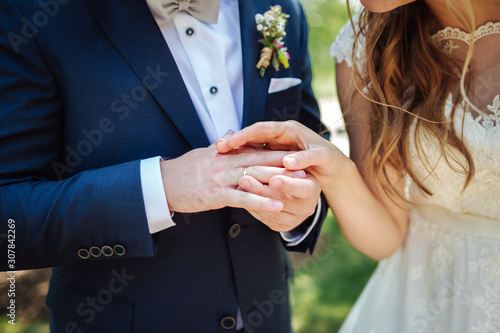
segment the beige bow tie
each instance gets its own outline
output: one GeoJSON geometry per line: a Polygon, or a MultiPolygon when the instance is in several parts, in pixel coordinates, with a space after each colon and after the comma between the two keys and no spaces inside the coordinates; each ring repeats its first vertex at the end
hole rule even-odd
{"type": "Polygon", "coordinates": [[[201,21],[214,24],[217,23],[217,19],[219,10],[219,0],[146,0],[149,6],[155,15],[165,18],[166,20],[171,19],[180,11],[184,11],[201,21]]]}

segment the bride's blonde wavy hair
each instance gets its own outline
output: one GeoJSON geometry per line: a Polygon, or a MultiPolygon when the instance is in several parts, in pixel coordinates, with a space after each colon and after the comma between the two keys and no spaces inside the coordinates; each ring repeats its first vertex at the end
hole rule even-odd
{"type": "MultiPolygon", "coordinates": [[[[372,143],[372,151],[368,170],[371,177],[378,179],[387,193],[395,194],[394,188],[387,176],[388,167],[410,176],[418,187],[428,194],[433,194],[416,175],[411,163],[410,148],[410,129],[416,121],[415,144],[420,158],[430,173],[435,166],[431,165],[416,137],[423,133],[436,137],[442,156],[454,171],[465,174],[464,190],[475,174],[474,162],[461,134],[455,131],[454,115],[458,104],[463,101],[475,108],[469,101],[466,94],[471,86],[468,71],[475,43],[471,43],[465,62],[453,58],[434,43],[431,37],[439,28],[439,22],[423,1],[418,0],[386,13],[374,13],[364,10],[360,13],[358,28],[354,26],[350,11],[351,23],[356,32],[356,40],[353,55],[354,64],[358,38],[361,34],[365,37],[366,62],[365,67],[353,66],[354,79],[357,84],[357,91],[373,102],[369,120],[372,143]],[[460,84],[461,95],[456,98],[450,116],[446,117],[444,110],[446,101],[457,81],[457,73],[462,73],[460,84]],[[459,158],[449,152],[451,147],[465,158],[459,158]]],[[[462,14],[452,2],[447,0],[450,12],[473,36],[476,25],[470,0],[459,0],[468,13],[462,14]]],[[[493,0],[498,4],[500,0],[493,0]]]]}

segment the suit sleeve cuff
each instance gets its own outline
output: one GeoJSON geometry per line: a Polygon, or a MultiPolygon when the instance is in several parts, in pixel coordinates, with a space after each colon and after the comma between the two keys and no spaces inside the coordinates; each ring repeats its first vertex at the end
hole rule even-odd
{"type": "Polygon", "coordinates": [[[315,214],[312,222],[304,232],[300,230],[295,229],[287,232],[280,232],[281,236],[286,243],[286,246],[291,247],[300,244],[303,240],[307,238],[318,222],[321,214],[322,204],[321,196],[318,201],[318,205],[317,205],[315,214]]]}
{"type": "Polygon", "coordinates": [[[171,227],[175,226],[169,208],[166,198],[162,179],[160,165],[161,157],[148,158],[150,159],[141,160],[140,167],[141,184],[149,232],[153,234],[171,227]]]}

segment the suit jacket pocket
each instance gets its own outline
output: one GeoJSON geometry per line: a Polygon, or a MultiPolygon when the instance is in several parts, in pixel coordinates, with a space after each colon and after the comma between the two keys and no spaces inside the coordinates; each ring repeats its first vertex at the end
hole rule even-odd
{"type": "Polygon", "coordinates": [[[266,107],[266,111],[264,116],[264,120],[269,121],[275,121],[298,120],[299,116],[301,99],[301,85],[299,84],[278,92],[269,94],[267,96],[266,107]]]}
{"type": "Polygon", "coordinates": [[[54,273],[51,280],[46,302],[52,311],[51,326],[51,332],[64,332],[68,331],[85,333],[90,332],[131,332],[132,328],[133,309],[134,307],[133,302],[125,299],[116,297],[113,291],[117,291],[117,286],[110,282],[108,287],[97,291],[89,290],[70,283],[54,273]]]}

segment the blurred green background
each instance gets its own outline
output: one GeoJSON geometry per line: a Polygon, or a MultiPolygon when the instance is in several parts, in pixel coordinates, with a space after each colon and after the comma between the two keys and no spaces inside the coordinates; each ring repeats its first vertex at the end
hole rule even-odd
{"type": "MultiPolygon", "coordinates": [[[[293,326],[296,333],[327,333],[336,332],[377,264],[351,247],[342,236],[335,221],[334,217],[330,214],[325,222],[317,248],[313,256],[302,254],[291,254],[295,265],[295,277],[292,289],[293,326]]],[[[335,98],[334,61],[329,55],[329,48],[339,30],[348,19],[344,0],[301,0],[309,21],[309,49],[312,61],[314,78],[313,86],[318,99],[330,99],[335,98]]],[[[0,273],[0,332],[9,333],[27,332],[32,333],[49,333],[48,317],[50,313],[44,302],[44,296],[47,291],[50,269],[20,272],[17,273],[16,286],[17,319],[15,327],[7,323],[8,318],[5,314],[5,306],[8,302],[7,293],[6,273],[0,273]]]]}
{"type": "Polygon", "coordinates": [[[309,51],[313,68],[313,87],[317,98],[330,98],[336,94],[335,88],[334,69],[334,61],[330,54],[330,47],[341,27],[345,24],[348,19],[345,0],[299,0],[302,4],[308,20],[309,30],[309,51]]]}

